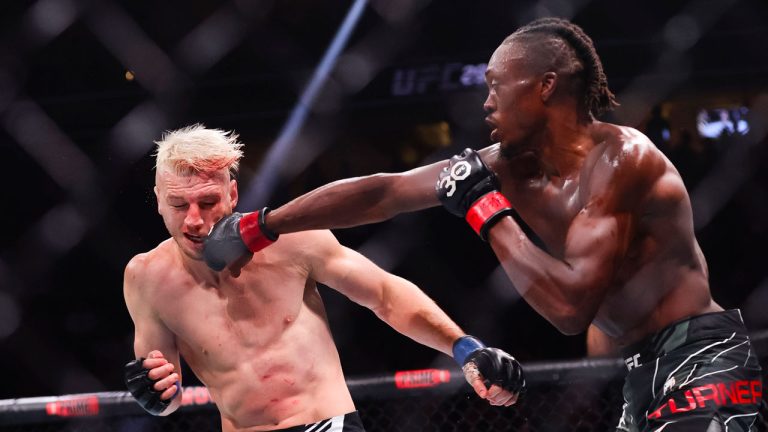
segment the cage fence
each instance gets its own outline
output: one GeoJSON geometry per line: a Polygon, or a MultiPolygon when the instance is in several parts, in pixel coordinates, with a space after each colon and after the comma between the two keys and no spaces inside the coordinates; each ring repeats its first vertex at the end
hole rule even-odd
{"type": "MultiPolygon", "coordinates": [[[[621,359],[581,359],[571,361],[524,363],[528,386],[527,393],[512,407],[493,407],[475,395],[458,370],[425,369],[351,378],[346,381],[368,432],[464,431],[578,432],[613,431],[618,422],[623,399],[621,392],[626,367],[621,359]]],[[[100,432],[221,431],[218,413],[205,387],[192,386],[184,388],[182,408],[167,417],[154,417],[144,413],[127,392],[107,392],[4,400],[0,402],[0,432],[100,432]]],[[[768,432],[768,413],[764,393],[761,412],[755,424],[755,431],[768,432]]],[[[767,357],[764,350],[761,354],[765,382],[767,357]]]]}

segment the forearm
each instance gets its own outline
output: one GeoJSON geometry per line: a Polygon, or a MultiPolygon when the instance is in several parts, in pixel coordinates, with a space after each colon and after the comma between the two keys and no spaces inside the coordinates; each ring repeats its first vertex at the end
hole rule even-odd
{"type": "Polygon", "coordinates": [[[404,279],[395,277],[396,283],[388,284],[384,289],[380,305],[372,309],[377,316],[399,332],[415,341],[451,356],[453,343],[464,334],[460,327],[454,322],[425,294],[417,287],[404,279]]]}
{"type": "Polygon", "coordinates": [[[316,229],[344,228],[384,221],[401,213],[414,211],[438,205],[434,190],[435,173],[440,167],[435,164],[430,166],[418,168],[406,173],[390,174],[379,174],[336,181],[309,192],[272,211],[267,215],[266,224],[270,229],[279,234],[316,229]]]}
{"type": "Polygon", "coordinates": [[[525,234],[518,224],[510,217],[505,217],[489,231],[489,241],[503,268],[517,290],[532,307],[562,332],[566,334],[580,333],[592,319],[594,306],[590,300],[589,291],[581,286],[579,271],[566,261],[555,258],[536,246],[525,234]]]}

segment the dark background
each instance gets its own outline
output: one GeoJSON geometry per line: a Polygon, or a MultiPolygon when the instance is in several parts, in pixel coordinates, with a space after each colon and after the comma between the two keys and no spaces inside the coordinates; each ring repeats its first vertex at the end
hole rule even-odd
{"type": "MultiPolygon", "coordinates": [[[[569,17],[592,35],[610,83],[622,106],[605,119],[645,130],[678,166],[691,192],[697,235],[709,263],[713,296],[724,308],[739,307],[754,332],[768,330],[768,282],[764,249],[768,235],[768,145],[766,138],[768,111],[768,5],[764,0],[674,1],[370,1],[296,138],[289,140],[288,157],[268,167],[273,187],[259,195],[251,182],[266,171],[260,162],[280,132],[352,3],[348,1],[131,1],[42,0],[5,2],[0,7],[0,184],[2,188],[0,278],[0,398],[7,398],[122,389],[121,367],[132,355],[132,324],[124,306],[121,287],[124,266],[133,255],[150,249],[167,236],[154,202],[151,144],[165,131],[196,122],[238,132],[246,145],[240,178],[241,195],[258,196],[242,211],[280,203],[335,179],[384,171],[399,171],[447,157],[463,148],[489,145],[482,109],[486,87],[477,79],[491,53],[505,36],[537,16],[569,17]],[[695,129],[699,109],[747,107],[750,132],[702,140],[695,129]]],[[[562,336],[518,297],[489,248],[461,221],[438,208],[398,217],[386,223],[335,231],[342,243],[359,250],[385,268],[418,284],[465,329],[529,362],[584,356],[584,336],[562,336]]],[[[347,376],[451,364],[451,360],[397,334],[367,311],[327,288],[322,291],[347,376]]]]}

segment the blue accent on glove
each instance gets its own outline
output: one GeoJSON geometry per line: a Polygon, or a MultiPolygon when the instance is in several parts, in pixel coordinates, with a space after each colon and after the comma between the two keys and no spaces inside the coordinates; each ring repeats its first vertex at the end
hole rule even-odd
{"type": "Polygon", "coordinates": [[[455,341],[453,345],[453,355],[455,360],[459,365],[462,368],[466,362],[466,360],[473,352],[487,347],[481,341],[473,336],[465,335],[455,341]]]}

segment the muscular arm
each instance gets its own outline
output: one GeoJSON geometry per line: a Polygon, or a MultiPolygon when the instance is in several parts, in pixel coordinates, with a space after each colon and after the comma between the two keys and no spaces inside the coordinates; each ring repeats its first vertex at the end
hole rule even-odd
{"type": "Polygon", "coordinates": [[[535,246],[511,217],[507,217],[490,230],[490,243],[510,279],[529,304],[563,333],[572,334],[583,332],[593,320],[608,290],[615,281],[615,272],[623,259],[634,233],[636,220],[643,211],[638,207],[664,172],[665,164],[661,158],[642,146],[626,145],[608,149],[583,185],[589,192],[585,200],[586,204],[571,222],[566,237],[562,257],[554,257],[535,246]]]}
{"type": "MultiPolygon", "coordinates": [[[[167,361],[173,364],[173,371],[179,375],[179,383],[181,383],[181,375],[180,358],[173,334],[163,323],[157,315],[151,301],[146,295],[147,283],[147,259],[145,255],[140,255],[133,258],[126,267],[124,277],[124,294],[126,305],[135,327],[134,348],[135,358],[149,357],[149,353],[156,350],[161,352],[167,361]]],[[[173,401],[161,415],[165,416],[173,412],[181,405],[181,397],[174,397],[173,401]]]]}
{"type": "Polygon", "coordinates": [[[422,344],[452,356],[452,345],[455,340],[464,335],[463,331],[424,293],[414,284],[404,279],[386,272],[360,254],[339,244],[330,233],[321,233],[323,246],[313,253],[311,276],[316,280],[337,290],[355,302],[370,309],[381,319],[399,332],[422,344]]]}
{"type": "Polygon", "coordinates": [[[440,204],[435,195],[435,183],[439,172],[446,164],[445,160],[426,166],[417,168],[403,173],[389,174],[376,174],[368,176],[340,180],[318,188],[303,195],[270,212],[266,219],[267,226],[277,234],[317,229],[343,228],[384,221],[400,213],[415,211],[440,204]]]}
{"type": "Polygon", "coordinates": [[[578,215],[573,222],[566,243],[566,252],[563,259],[558,259],[541,250],[528,239],[519,226],[511,217],[507,217],[490,229],[490,243],[508,276],[520,293],[533,308],[565,334],[576,334],[585,330],[594,317],[612,279],[615,259],[620,250],[624,237],[621,232],[622,228],[617,217],[610,215],[595,216],[587,209],[578,215]]]}

